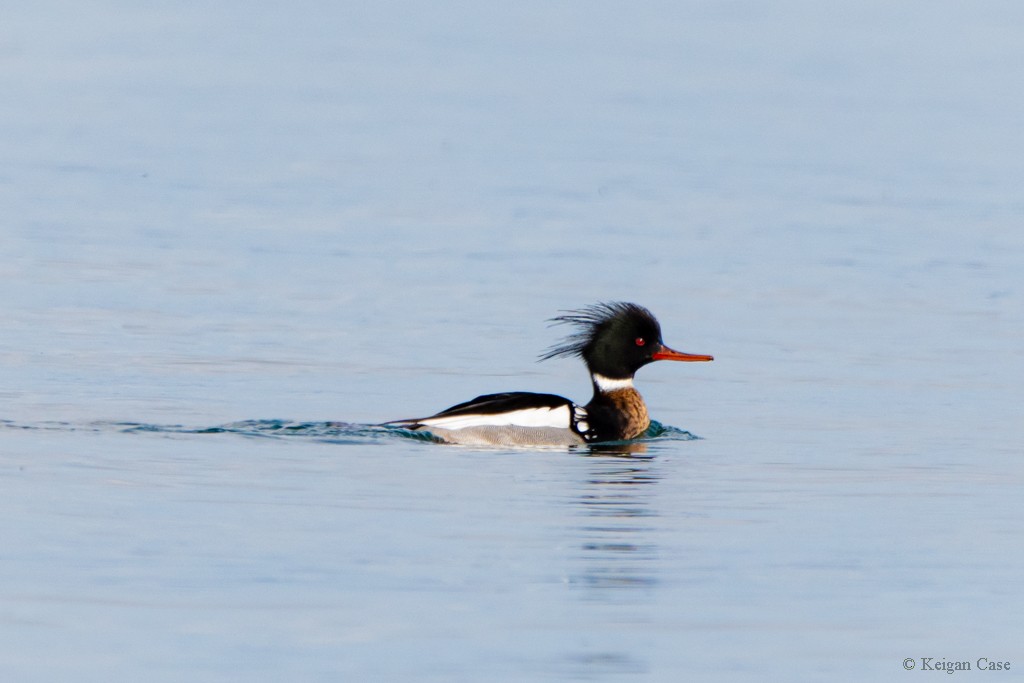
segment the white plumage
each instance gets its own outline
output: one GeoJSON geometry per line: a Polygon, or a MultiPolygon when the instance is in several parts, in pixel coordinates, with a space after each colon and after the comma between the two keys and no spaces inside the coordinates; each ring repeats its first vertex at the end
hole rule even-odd
{"type": "Polygon", "coordinates": [[[448,430],[456,430],[474,427],[514,426],[529,427],[545,427],[570,429],[570,412],[568,404],[555,407],[538,407],[493,414],[474,414],[430,417],[418,420],[419,424],[429,427],[439,427],[448,430]]]}
{"type": "Polygon", "coordinates": [[[597,373],[592,373],[592,378],[594,383],[601,392],[607,393],[618,390],[633,388],[634,385],[632,377],[623,379],[615,379],[606,377],[597,373]]]}

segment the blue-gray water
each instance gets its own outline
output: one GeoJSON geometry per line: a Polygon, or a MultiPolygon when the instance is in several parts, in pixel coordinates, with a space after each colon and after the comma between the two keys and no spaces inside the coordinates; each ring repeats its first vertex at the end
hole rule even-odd
{"type": "Polygon", "coordinates": [[[1018,680],[1024,670],[1024,419],[1024,227],[1024,7],[1012,2],[664,3],[309,3],[282,5],[39,2],[8,6],[0,27],[0,320],[0,676],[6,681],[576,681],[910,680],[925,658],[972,662],[971,679],[1018,680]],[[717,357],[713,364],[652,364],[637,375],[654,418],[671,429],[631,451],[483,450],[442,446],[369,425],[430,412],[485,392],[532,389],[587,400],[590,386],[578,362],[533,362],[562,332],[543,323],[560,310],[611,299],[637,301],[658,314],[668,345],[717,357]],[[1012,662],[1010,671],[977,672],[978,658],[1012,662]]]}

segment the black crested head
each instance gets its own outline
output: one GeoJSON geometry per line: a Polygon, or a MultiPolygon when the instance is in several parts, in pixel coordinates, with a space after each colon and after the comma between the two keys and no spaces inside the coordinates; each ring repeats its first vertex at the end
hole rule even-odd
{"type": "Polygon", "coordinates": [[[630,379],[640,367],[655,360],[654,355],[663,347],[660,326],[653,314],[645,308],[636,304],[624,302],[608,302],[592,305],[578,310],[566,311],[564,315],[550,319],[555,324],[570,324],[578,329],[559,343],[552,346],[540,356],[540,360],[562,357],[576,356],[583,359],[591,372],[613,379],[630,379]]]}

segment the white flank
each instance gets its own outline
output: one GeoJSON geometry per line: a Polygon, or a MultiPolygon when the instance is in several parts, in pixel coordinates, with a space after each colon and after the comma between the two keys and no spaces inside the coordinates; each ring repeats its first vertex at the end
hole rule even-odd
{"type": "Polygon", "coordinates": [[[570,425],[570,414],[568,404],[552,408],[544,407],[527,409],[495,414],[476,414],[435,417],[419,420],[420,425],[440,427],[451,430],[457,430],[471,427],[494,426],[550,427],[568,429],[570,425]]]}
{"type": "Polygon", "coordinates": [[[592,379],[599,390],[606,393],[618,390],[633,388],[633,378],[619,379],[613,379],[594,373],[592,379]]]}

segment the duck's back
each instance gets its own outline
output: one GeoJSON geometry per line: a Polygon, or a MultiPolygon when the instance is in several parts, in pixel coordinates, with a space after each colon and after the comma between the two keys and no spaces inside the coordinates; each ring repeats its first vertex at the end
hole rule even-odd
{"type": "Polygon", "coordinates": [[[579,422],[584,421],[587,412],[567,399],[556,395],[527,392],[507,392],[480,396],[468,401],[455,405],[430,417],[394,421],[387,424],[430,433],[439,439],[449,443],[469,445],[526,446],[556,446],[577,445],[585,443],[579,429],[579,422]]]}

